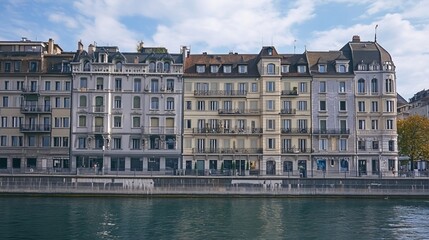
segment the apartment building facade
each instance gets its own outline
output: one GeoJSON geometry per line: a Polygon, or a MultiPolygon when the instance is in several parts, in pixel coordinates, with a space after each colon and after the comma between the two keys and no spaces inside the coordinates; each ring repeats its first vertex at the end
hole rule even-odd
{"type": "Polygon", "coordinates": [[[72,169],[79,173],[93,172],[97,174],[146,174],[150,172],[155,174],[165,171],[174,171],[181,168],[182,87],[183,62],[182,54],[171,54],[164,48],[146,48],[141,42],[137,52],[120,52],[118,47],[89,45],[87,52],[79,41],[76,57],[72,63],[73,81],[72,98],[73,96],[72,140],[71,151],[72,169]]]}
{"type": "Polygon", "coordinates": [[[70,136],[71,74],[70,62],[73,58],[73,54],[62,50],[51,38],[48,42],[32,41],[24,38],[20,41],[0,41],[0,89],[1,101],[0,114],[1,118],[0,135],[0,170],[11,173],[40,172],[50,171],[55,172],[68,172],[70,168],[69,153],[70,136]]]}

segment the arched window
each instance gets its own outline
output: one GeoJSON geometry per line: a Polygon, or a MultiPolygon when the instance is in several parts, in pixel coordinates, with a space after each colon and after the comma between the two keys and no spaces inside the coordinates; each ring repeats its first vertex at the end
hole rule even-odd
{"type": "Polygon", "coordinates": [[[174,110],[174,98],[172,97],[168,97],[166,103],[166,109],[169,110],[174,110]]]}
{"type": "Polygon", "coordinates": [[[156,72],[162,72],[163,70],[163,63],[161,62],[159,62],[156,64],[157,66],[156,72]]]}
{"type": "Polygon", "coordinates": [[[339,66],[339,72],[341,73],[345,73],[346,71],[346,66],[342,64],[340,65],[339,66]]]}
{"type": "Polygon", "coordinates": [[[98,96],[96,97],[95,98],[95,112],[103,112],[104,110],[104,101],[102,96],[98,96]]]}
{"type": "Polygon", "coordinates": [[[165,62],[164,65],[164,72],[167,72],[165,73],[170,72],[170,63],[169,62],[165,62]]]}
{"type": "Polygon", "coordinates": [[[151,100],[151,109],[154,110],[158,110],[159,108],[159,98],[157,97],[152,97],[151,100]]]}
{"type": "Polygon", "coordinates": [[[118,61],[115,66],[115,72],[121,72],[122,70],[122,62],[118,61]]]}
{"type": "Polygon", "coordinates": [[[85,61],[84,64],[84,71],[90,71],[90,62],[89,61],[85,61]]]}
{"type": "Polygon", "coordinates": [[[363,79],[359,79],[358,82],[358,93],[365,93],[365,80],[363,79]]]}
{"type": "Polygon", "coordinates": [[[378,80],[375,78],[374,77],[371,81],[371,92],[374,93],[378,93],[378,80]]]}
{"type": "Polygon", "coordinates": [[[134,96],[133,101],[133,108],[138,109],[142,108],[141,107],[141,98],[138,96],[134,96]]]}
{"type": "Polygon", "coordinates": [[[267,74],[271,74],[269,75],[275,74],[275,65],[271,63],[267,65],[267,74]]]}
{"type": "Polygon", "coordinates": [[[155,72],[155,62],[151,61],[149,64],[149,72],[155,72]]]}

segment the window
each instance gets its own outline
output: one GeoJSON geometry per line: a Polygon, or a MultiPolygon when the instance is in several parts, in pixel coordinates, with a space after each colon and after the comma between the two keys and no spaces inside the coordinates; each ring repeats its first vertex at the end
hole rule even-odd
{"type": "Polygon", "coordinates": [[[346,71],[346,66],[344,64],[340,64],[338,67],[338,72],[341,73],[345,73],[346,71]]]}
{"type": "Polygon", "coordinates": [[[141,139],[137,138],[133,138],[135,139],[132,139],[132,142],[131,149],[136,150],[140,149],[141,147],[141,139]]]}
{"type": "Polygon", "coordinates": [[[42,139],[42,147],[50,147],[50,136],[43,136],[42,139]]]}
{"type": "Polygon", "coordinates": [[[113,120],[114,124],[114,127],[117,128],[121,128],[122,126],[121,121],[122,123],[122,117],[120,116],[114,116],[114,122],[113,120]]]}
{"type": "Polygon", "coordinates": [[[113,138],[113,149],[120,149],[122,148],[121,141],[122,139],[120,137],[117,137],[113,138]]]}
{"type": "Polygon", "coordinates": [[[77,126],[82,127],[86,127],[86,116],[82,115],[80,115],[79,118],[79,125],[77,126]]]}
{"type": "Polygon", "coordinates": [[[319,92],[322,93],[326,93],[326,82],[325,81],[321,81],[319,87],[319,92]]]}
{"type": "Polygon", "coordinates": [[[78,148],[81,149],[85,149],[86,147],[86,137],[79,137],[78,140],[78,148]]]}
{"type": "Polygon", "coordinates": [[[322,64],[319,64],[318,67],[318,71],[321,73],[325,73],[326,71],[326,65],[322,64]]]}
{"type": "Polygon", "coordinates": [[[8,118],[4,116],[2,116],[1,119],[1,127],[5,128],[8,127],[8,123],[7,122],[8,118]]]}
{"type": "Polygon", "coordinates": [[[189,119],[186,119],[185,122],[185,128],[189,129],[193,127],[192,126],[191,122],[193,122],[189,119]]]}
{"type": "Polygon", "coordinates": [[[267,141],[267,148],[270,149],[275,149],[275,139],[273,138],[268,138],[267,141]]]}
{"type": "Polygon", "coordinates": [[[140,109],[141,107],[141,98],[138,96],[134,96],[133,99],[133,108],[136,109],[140,109]]]}
{"type": "Polygon", "coordinates": [[[218,103],[220,102],[216,101],[210,101],[210,111],[217,111],[218,109],[218,103]]]}
{"type": "Polygon", "coordinates": [[[374,112],[378,112],[378,102],[376,101],[372,101],[371,104],[371,111],[374,112]]]}
{"type": "Polygon", "coordinates": [[[12,146],[23,146],[23,137],[21,136],[12,136],[12,146]]]}
{"type": "Polygon", "coordinates": [[[170,63],[168,62],[164,62],[164,70],[163,71],[167,73],[170,72],[170,63]]]}
{"type": "Polygon", "coordinates": [[[57,91],[61,91],[61,82],[59,81],[55,81],[55,90],[57,91]]]}
{"type": "Polygon", "coordinates": [[[167,104],[166,107],[167,110],[174,110],[174,98],[172,97],[168,97],[166,103],[167,104]]]}
{"type": "Polygon", "coordinates": [[[51,89],[51,82],[50,81],[46,81],[45,84],[45,91],[50,91],[51,89]]]}
{"type": "Polygon", "coordinates": [[[298,110],[301,111],[307,111],[307,101],[298,101],[298,110]]]}
{"type": "Polygon", "coordinates": [[[282,73],[288,73],[289,71],[290,65],[282,65],[281,68],[282,73]]]}
{"type": "Polygon", "coordinates": [[[324,151],[328,150],[327,149],[328,140],[323,138],[321,139],[319,139],[319,150],[324,151]]]}
{"type": "Polygon", "coordinates": [[[378,120],[374,119],[372,120],[371,121],[371,129],[374,130],[378,130],[378,120]]]}
{"type": "Polygon", "coordinates": [[[242,74],[245,73],[247,73],[247,65],[238,65],[238,72],[242,74]]]}
{"type": "Polygon", "coordinates": [[[361,140],[359,140],[358,143],[358,149],[361,150],[366,150],[365,141],[361,140]]]}
{"type": "Polygon", "coordinates": [[[275,109],[275,100],[267,100],[266,103],[266,109],[269,111],[274,111],[275,109]]]}
{"type": "Polygon", "coordinates": [[[366,89],[365,91],[365,80],[363,79],[359,79],[358,82],[358,93],[365,93],[366,89]]]}
{"type": "Polygon", "coordinates": [[[374,150],[379,149],[379,141],[372,141],[372,149],[374,150]]]}
{"type": "Polygon", "coordinates": [[[11,63],[10,62],[6,62],[5,64],[5,68],[4,72],[10,72],[11,70],[11,63]]]}
{"type": "Polygon", "coordinates": [[[218,73],[219,70],[219,66],[217,65],[211,65],[210,68],[211,73],[218,73]]]}
{"type": "Polygon", "coordinates": [[[346,89],[346,83],[342,81],[340,82],[339,83],[339,92],[341,93],[345,93],[346,89]]]}
{"type": "Polygon", "coordinates": [[[87,87],[87,78],[80,78],[80,88],[86,89],[87,87]]]}
{"type": "Polygon", "coordinates": [[[205,111],[205,101],[197,101],[197,110],[201,111],[205,111]]]}
{"type": "Polygon", "coordinates": [[[0,146],[7,146],[7,136],[0,136],[0,146]]]}
{"type": "Polygon", "coordinates": [[[114,107],[115,109],[119,109],[122,108],[122,101],[120,96],[115,96],[114,99],[114,107]]]}
{"type": "Polygon", "coordinates": [[[196,69],[197,73],[204,73],[205,71],[205,65],[196,65],[196,69]]]}
{"type": "Polygon", "coordinates": [[[275,130],[275,120],[273,119],[267,119],[267,129],[270,130],[275,130]]]}
{"type": "Polygon", "coordinates": [[[275,74],[275,65],[271,63],[267,65],[267,74],[271,75],[275,74]]]}
{"type": "Polygon", "coordinates": [[[252,83],[251,86],[251,91],[254,92],[258,92],[258,84],[256,83],[252,83]]]}
{"type": "Polygon", "coordinates": [[[65,84],[65,89],[66,91],[70,91],[71,89],[71,82],[70,81],[66,81],[65,84]]]}
{"type": "Polygon", "coordinates": [[[20,72],[21,70],[21,61],[14,61],[14,72],[20,72]]]}
{"type": "Polygon", "coordinates": [[[340,151],[347,151],[347,139],[345,138],[340,138],[340,142],[339,145],[340,143],[339,149],[340,147],[340,151]]]}
{"type": "Polygon", "coordinates": [[[139,158],[131,158],[131,171],[143,171],[143,161],[139,158]]]}
{"type": "Polygon", "coordinates": [[[122,70],[122,62],[118,61],[117,63],[116,61],[115,68],[115,72],[121,72],[122,70]]]}
{"type": "Polygon", "coordinates": [[[149,64],[149,72],[155,72],[156,68],[155,70],[155,62],[151,61],[149,64]]]}
{"type": "Polygon", "coordinates": [[[266,82],[266,92],[274,92],[275,90],[275,82],[271,81],[267,81],[269,82],[266,82]]]}
{"type": "Polygon", "coordinates": [[[159,83],[158,79],[152,79],[151,82],[151,92],[155,93],[159,91],[159,83]]]}
{"type": "Polygon", "coordinates": [[[326,101],[325,100],[321,100],[319,103],[319,104],[320,109],[318,110],[322,111],[326,111],[326,101]]]}
{"type": "Polygon", "coordinates": [[[79,97],[79,107],[86,107],[87,105],[87,97],[83,95],[82,95],[80,96],[79,97]]]}
{"type": "Polygon", "coordinates": [[[94,112],[103,112],[104,110],[104,100],[102,96],[96,96],[95,99],[95,107],[94,112]]]}
{"type": "Polygon", "coordinates": [[[102,77],[98,77],[96,80],[96,89],[99,90],[103,90],[104,88],[104,79],[102,77]]]}
{"type": "Polygon", "coordinates": [[[358,111],[361,112],[365,112],[365,101],[358,101],[358,111]]]}
{"type": "Polygon", "coordinates": [[[192,101],[186,101],[186,110],[192,110],[192,101]]]}
{"type": "Polygon", "coordinates": [[[299,73],[305,73],[306,71],[306,66],[304,65],[299,65],[297,66],[298,72],[299,73]]]}
{"type": "Polygon", "coordinates": [[[322,133],[326,133],[327,127],[327,120],[325,119],[321,119],[319,122],[319,128],[321,132],[322,133]]]}
{"type": "Polygon", "coordinates": [[[374,77],[371,81],[371,93],[375,94],[378,93],[378,80],[375,78],[374,77]]]}
{"type": "Polygon", "coordinates": [[[151,100],[151,109],[154,110],[158,110],[159,108],[159,98],[157,97],[152,97],[151,100]]]}
{"type": "Polygon", "coordinates": [[[385,85],[386,89],[386,93],[393,93],[393,80],[391,79],[386,79],[385,83],[386,87],[385,85]]]}
{"type": "Polygon", "coordinates": [[[386,129],[391,130],[393,129],[393,120],[392,119],[388,119],[387,121],[386,119],[386,129]]]}
{"type": "Polygon", "coordinates": [[[365,120],[358,120],[358,129],[361,130],[365,130],[365,120]]]}
{"type": "Polygon", "coordinates": [[[174,90],[174,79],[167,79],[167,91],[169,91],[173,92],[174,90]]]}
{"type": "Polygon", "coordinates": [[[61,98],[60,97],[56,97],[55,100],[55,106],[56,108],[60,108],[61,106],[61,98]]]}
{"type": "Polygon", "coordinates": [[[298,125],[298,129],[300,133],[307,133],[307,120],[305,119],[298,119],[297,121],[298,125]]]}
{"type": "Polygon", "coordinates": [[[64,100],[64,106],[62,107],[66,108],[70,108],[70,98],[69,97],[65,97],[64,100]]]}
{"type": "Polygon", "coordinates": [[[300,82],[299,85],[299,91],[302,93],[306,93],[307,91],[307,83],[305,82],[300,82]]]}
{"type": "Polygon", "coordinates": [[[232,101],[224,101],[223,104],[223,108],[226,110],[232,110],[232,101]]]}
{"type": "Polygon", "coordinates": [[[122,79],[120,78],[116,78],[115,81],[115,91],[122,91],[122,79]]]}
{"type": "Polygon", "coordinates": [[[141,118],[139,116],[135,116],[131,119],[133,119],[132,126],[134,128],[139,128],[141,126],[140,121],[141,123],[141,118]]]}
{"type": "Polygon", "coordinates": [[[346,105],[347,107],[346,101],[342,100],[340,100],[339,103],[339,110],[342,111],[347,111],[346,105]]]}
{"type": "Polygon", "coordinates": [[[390,100],[387,100],[386,103],[386,111],[389,112],[394,112],[394,101],[390,100]]]}
{"type": "Polygon", "coordinates": [[[224,65],[223,68],[223,72],[226,73],[231,73],[232,67],[231,65],[224,65]]]}
{"type": "Polygon", "coordinates": [[[389,140],[388,145],[389,151],[395,151],[395,141],[393,140],[389,140]]]}
{"type": "Polygon", "coordinates": [[[8,107],[9,103],[8,105],[8,96],[3,96],[3,101],[2,106],[4,107],[8,107]]]}

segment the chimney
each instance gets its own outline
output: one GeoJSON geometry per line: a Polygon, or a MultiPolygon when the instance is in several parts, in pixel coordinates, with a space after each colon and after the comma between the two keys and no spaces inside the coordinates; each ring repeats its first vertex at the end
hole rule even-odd
{"type": "Polygon", "coordinates": [[[360,36],[358,35],[354,35],[352,38],[352,42],[360,42],[360,36]]]}
{"type": "Polygon", "coordinates": [[[48,54],[54,54],[54,42],[52,38],[49,38],[48,43],[48,54]]]}
{"type": "Polygon", "coordinates": [[[78,43],[78,51],[81,52],[83,51],[83,45],[81,39],[78,43]]]}
{"type": "Polygon", "coordinates": [[[95,45],[91,44],[88,46],[88,54],[91,54],[95,52],[95,45]]]}
{"type": "Polygon", "coordinates": [[[135,64],[139,63],[139,57],[137,56],[135,56],[134,61],[135,64]]]}

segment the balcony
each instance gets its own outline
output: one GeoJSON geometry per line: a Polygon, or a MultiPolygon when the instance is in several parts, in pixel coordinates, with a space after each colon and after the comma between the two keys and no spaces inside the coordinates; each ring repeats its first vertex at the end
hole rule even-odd
{"type": "Polygon", "coordinates": [[[194,92],[194,96],[197,97],[246,97],[247,95],[247,91],[243,90],[195,90],[194,92]]]}
{"type": "Polygon", "coordinates": [[[313,132],[313,134],[326,135],[349,135],[350,133],[350,129],[314,129],[313,132]]]}
{"type": "Polygon", "coordinates": [[[95,126],[94,129],[94,133],[104,133],[104,127],[102,126],[95,126]]]}
{"type": "Polygon", "coordinates": [[[217,128],[194,128],[192,129],[192,133],[197,134],[260,134],[263,132],[262,128],[225,128],[219,127],[217,128]]]}
{"type": "Polygon", "coordinates": [[[51,125],[49,124],[22,124],[20,127],[20,132],[27,133],[47,133],[51,131],[51,125]]]}
{"type": "Polygon", "coordinates": [[[150,135],[155,134],[171,134],[175,135],[176,134],[180,134],[179,129],[178,129],[174,127],[167,127],[164,126],[160,127],[141,127],[141,133],[144,134],[150,135]]]}
{"type": "Polygon", "coordinates": [[[51,106],[47,105],[23,105],[25,106],[21,106],[20,111],[21,109],[21,113],[26,114],[36,114],[51,113],[51,106]]]}
{"type": "Polygon", "coordinates": [[[261,113],[260,109],[219,109],[218,112],[219,115],[258,115],[261,113]]]}
{"type": "Polygon", "coordinates": [[[311,129],[307,128],[282,128],[281,131],[282,134],[309,134],[311,131],[311,129]]]}
{"type": "Polygon", "coordinates": [[[281,95],[284,96],[291,96],[293,97],[298,96],[298,93],[296,89],[292,90],[282,90],[281,95]]]}
{"type": "Polygon", "coordinates": [[[288,115],[292,115],[296,114],[296,109],[281,109],[280,115],[281,114],[288,115]]]}
{"type": "Polygon", "coordinates": [[[312,153],[311,148],[282,148],[281,151],[283,153],[297,154],[302,153],[312,153]]]}
{"type": "Polygon", "coordinates": [[[192,153],[207,154],[262,154],[263,151],[262,148],[207,148],[199,149],[193,148],[192,151],[192,153]]]}
{"type": "Polygon", "coordinates": [[[93,106],[93,112],[96,113],[101,113],[105,112],[105,106],[93,106]]]}
{"type": "Polygon", "coordinates": [[[38,90],[37,86],[33,86],[31,87],[22,87],[21,89],[21,93],[24,95],[39,95],[39,88],[38,90]]]}

